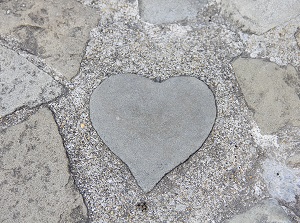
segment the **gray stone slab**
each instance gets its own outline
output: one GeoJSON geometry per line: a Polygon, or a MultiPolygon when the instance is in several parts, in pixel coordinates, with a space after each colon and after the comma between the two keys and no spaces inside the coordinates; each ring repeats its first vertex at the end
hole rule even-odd
{"type": "Polygon", "coordinates": [[[290,65],[285,68],[281,68],[274,63],[268,62],[261,59],[247,59],[239,58],[233,62],[233,67],[242,91],[248,104],[254,111],[254,117],[263,134],[270,134],[276,132],[280,128],[288,124],[296,126],[300,126],[300,101],[295,88],[289,85],[290,80],[296,80],[296,82],[300,82],[297,72],[294,67],[290,66],[290,65]]]}
{"type": "Polygon", "coordinates": [[[1,192],[0,201],[0,222],[6,223],[17,222],[86,222],[87,218],[86,216],[87,212],[81,196],[75,188],[73,181],[68,170],[68,160],[55,122],[49,109],[43,109],[31,117],[28,121],[12,127],[3,132],[0,132],[0,188],[1,192]]]}
{"type": "Polygon", "coordinates": [[[269,192],[274,198],[290,203],[292,202],[297,203],[297,201],[300,196],[300,177],[299,179],[300,174],[300,170],[294,169],[287,166],[278,162],[273,160],[268,159],[263,162],[263,176],[269,191],[269,192]]]}
{"type": "Polygon", "coordinates": [[[296,151],[296,153],[289,157],[286,161],[287,165],[293,168],[299,168],[300,170],[300,152],[298,151],[296,151]]]}
{"type": "Polygon", "coordinates": [[[85,6],[75,0],[65,0],[62,5],[61,0],[35,0],[7,1],[1,1],[0,14],[0,35],[18,40],[22,49],[27,51],[44,59],[47,64],[50,65],[69,79],[76,75],[79,69],[80,63],[83,56],[86,44],[89,38],[89,33],[92,28],[96,26],[100,15],[96,10],[85,6]]]}
{"type": "Polygon", "coordinates": [[[242,223],[240,222],[247,223],[291,223],[291,222],[288,217],[284,210],[283,210],[276,200],[270,199],[268,199],[250,209],[244,213],[238,215],[227,221],[225,222],[228,223],[242,223]]]}
{"type": "Polygon", "coordinates": [[[300,48],[300,29],[297,29],[299,30],[295,33],[295,37],[299,48],[300,48]]]}
{"type": "Polygon", "coordinates": [[[142,19],[150,23],[156,24],[171,23],[182,20],[186,19],[190,19],[196,17],[198,12],[207,2],[207,0],[139,0],[139,5],[140,15],[142,19]]]}
{"type": "Polygon", "coordinates": [[[2,46],[0,46],[0,117],[11,113],[20,107],[25,106],[33,107],[39,104],[47,102],[54,99],[62,93],[63,89],[62,85],[58,83],[50,76],[46,73],[37,68],[37,67],[21,56],[17,54],[17,53],[2,46]]]}
{"type": "Polygon", "coordinates": [[[192,77],[173,77],[161,83],[155,82],[140,76],[128,74],[111,76],[96,88],[91,97],[90,104],[90,114],[93,126],[108,147],[126,163],[129,167],[141,188],[146,191],[151,190],[155,185],[165,174],[184,161],[191,155],[199,149],[208,136],[213,126],[216,115],[216,107],[213,92],[201,81],[192,77]]]}
{"type": "Polygon", "coordinates": [[[240,25],[242,30],[247,31],[253,32],[257,34],[261,34],[277,26],[294,18],[300,14],[300,1],[296,0],[284,0],[286,1],[278,0],[267,1],[265,0],[218,0],[221,4],[223,12],[229,16],[236,22],[240,25]]]}

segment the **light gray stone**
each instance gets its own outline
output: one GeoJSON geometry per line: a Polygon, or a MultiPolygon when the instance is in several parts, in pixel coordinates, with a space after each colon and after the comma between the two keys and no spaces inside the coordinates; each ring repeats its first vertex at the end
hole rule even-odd
{"type": "Polygon", "coordinates": [[[142,19],[150,23],[156,24],[171,23],[182,20],[196,17],[198,12],[207,2],[207,0],[139,0],[139,5],[140,15],[142,19]]]}
{"type": "Polygon", "coordinates": [[[70,79],[77,74],[86,44],[89,38],[89,33],[92,28],[96,26],[100,14],[95,10],[82,4],[75,0],[65,0],[63,3],[59,0],[29,0],[15,1],[5,0],[0,2],[0,35],[9,38],[17,39],[20,44],[21,49],[25,50],[44,59],[48,65],[50,65],[65,76],[66,78],[70,79]]]}
{"type": "Polygon", "coordinates": [[[141,188],[146,191],[151,190],[155,185],[165,174],[184,161],[197,150],[199,149],[208,136],[213,126],[216,115],[216,107],[213,94],[209,88],[201,81],[192,77],[173,77],[161,83],[154,82],[146,78],[135,75],[128,74],[111,76],[96,88],[91,97],[90,104],[90,114],[93,126],[108,147],[126,163],[129,167],[141,188]]]}
{"type": "Polygon", "coordinates": [[[279,199],[283,201],[291,203],[292,202],[296,203],[298,198],[300,195],[300,170],[290,168],[280,163],[273,160],[267,159],[263,165],[263,177],[268,187],[269,192],[274,198],[279,199]]]}
{"type": "Polygon", "coordinates": [[[1,192],[0,201],[0,222],[6,223],[17,222],[87,222],[86,209],[81,196],[75,188],[72,179],[68,170],[68,160],[55,122],[49,109],[43,109],[31,117],[28,121],[12,127],[0,133],[0,188],[1,192]]]}
{"type": "Polygon", "coordinates": [[[296,151],[296,153],[289,157],[286,161],[287,165],[294,168],[299,168],[300,170],[300,152],[296,151]]]}
{"type": "Polygon", "coordinates": [[[17,53],[2,46],[0,46],[0,116],[4,116],[14,111],[18,108],[24,106],[34,107],[39,104],[47,102],[54,99],[62,93],[63,89],[62,85],[58,83],[50,76],[44,72],[39,69],[34,65],[24,58],[17,54],[17,53]]]}
{"type": "Polygon", "coordinates": [[[252,208],[244,213],[238,215],[227,221],[225,222],[228,223],[291,223],[291,222],[286,214],[277,201],[272,199],[268,199],[257,205],[252,208]]]}
{"type": "Polygon", "coordinates": [[[300,48],[300,30],[299,28],[295,35],[296,40],[299,48],[300,48]]]}
{"type": "Polygon", "coordinates": [[[222,11],[241,26],[242,30],[247,31],[253,32],[257,34],[261,34],[266,32],[271,29],[300,15],[300,1],[296,0],[284,0],[286,1],[278,0],[267,1],[265,0],[217,0],[221,5],[222,11]]]}
{"type": "Polygon", "coordinates": [[[293,79],[298,80],[299,78],[297,72],[294,67],[290,66],[290,65],[285,68],[281,68],[274,63],[268,62],[261,59],[247,59],[239,58],[232,63],[238,81],[247,103],[254,111],[254,117],[263,134],[270,134],[276,132],[280,128],[288,124],[296,126],[300,126],[300,100],[294,88],[288,85],[289,79],[293,79]]]}

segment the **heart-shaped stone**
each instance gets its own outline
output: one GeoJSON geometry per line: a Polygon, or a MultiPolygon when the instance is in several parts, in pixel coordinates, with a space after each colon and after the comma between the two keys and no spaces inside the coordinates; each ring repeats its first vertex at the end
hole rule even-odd
{"type": "Polygon", "coordinates": [[[90,115],[92,123],[94,127],[104,142],[121,160],[127,164],[140,187],[145,191],[151,190],[160,180],[163,176],[178,165],[184,162],[194,153],[199,149],[210,133],[216,117],[216,106],[214,96],[208,86],[201,81],[193,77],[173,77],[161,83],[152,81],[144,77],[130,74],[123,74],[121,75],[114,75],[105,80],[96,88],[91,97],[90,104],[90,115]]]}

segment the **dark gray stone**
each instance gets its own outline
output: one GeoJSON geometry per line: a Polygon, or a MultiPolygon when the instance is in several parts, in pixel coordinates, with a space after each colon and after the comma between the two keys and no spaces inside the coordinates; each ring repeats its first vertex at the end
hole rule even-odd
{"type": "Polygon", "coordinates": [[[92,122],[94,127],[100,136],[110,149],[124,161],[129,167],[141,188],[146,191],[151,190],[160,179],[167,173],[175,167],[183,162],[201,146],[208,136],[213,126],[216,115],[216,107],[213,94],[209,88],[201,81],[192,77],[174,77],[161,83],[152,81],[146,78],[128,74],[111,76],[96,88],[91,97],[90,106],[90,113],[92,122]]]}

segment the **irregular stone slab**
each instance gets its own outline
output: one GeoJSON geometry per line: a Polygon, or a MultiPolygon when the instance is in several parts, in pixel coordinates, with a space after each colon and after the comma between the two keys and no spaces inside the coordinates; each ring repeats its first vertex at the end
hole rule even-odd
{"type": "Polygon", "coordinates": [[[300,30],[299,28],[295,35],[296,40],[299,48],[300,48],[300,30]]]}
{"type": "Polygon", "coordinates": [[[77,74],[82,57],[84,53],[85,46],[89,38],[89,33],[92,28],[96,26],[99,15],[100,14],[93,9],[85,6],[75,0],[66,0],[62,3],[58,0],[29,0],[15,1],[5,0],[0,2],[0,36],[6,35],[17,39],[20,43],[21,48],[33,54],[43,58],[50,65],[60,72],[69,79],[77,74]]]}
{"type": "Polygon", "coordinates": [[[129,167],[141,188],[146,191],[151,190],[155,185],[165,174],[184,161],[191,155],[199,149],[211,131],[216,115],[216,107],[214,97],[210,89],[201,81],[192,77],[174,77],[161,83],[154,82],[146,78],[128,74],[111,76],[96,88],[91,97],[90,104],[90,114],[93,126],[108,147],[126,163],[129,167]]]}
{"type": "Polygon", "coordinates": [[[242,30],[252,32],[257,34],[261,34],[283,23],[288,21],[296,16],[300,15],[300,2],[297,0],[287,0],[283,1],[279,0],[274,0],[270,1],[262,0],[218,0],[221,5],[222,11],[228,15],[236,22],[240,25],[242,30]]]}
{"type": "Polygon", "coordinates": [[[298,198],[300,197],[300,171],[292,168],[290,168],[275,161],[267,159],[263,165],[263,176],[269,191],[269,192],[274,198],[282,200],[286,202],[292,202],[296,203],[298,198]]]}
{"type": "Polygon", "coordinates": [[[290,65],[285,68],[281,68],[277,65],[275,63],[267,62],[261,59],[247,59],[239,58],[232,63],[233,67],[242,91],[249,106],[255,111],[254,116],[257,123],[264,134],[270,134],[276,132],[279,128],[289,124],[296,126],[300,126],[300,100],[296,93],[295,89],[287,84],[289,78],[298,79],[298,75],[294,67],[290,66],[290,65]]]}
{"type": "Polygon", "coordinates": [[[300,152],[296,152],[295,154],[289,157],[286,161],[287,165],[293,168],[299,168],[300,170],[300,152]]]}
{"type": "Polygon", "coordinates": [[[196,17],[198,12],[207,2],[207,0],[139,0],[139,5],[140,15],[142,19],[150,23],[156,24],[171,23],[182,20],[196,17]]]}
{"type": "Polygon", "coordinates": [[[262,202],[262,203],[255,206],[246,212],[242,214],[238,215],[231,219],[225,222],[228,223],[242,223],[240,222],[247,223],[275,223],[273,222],[280,223],[291,223],[291,222],[286,214],[277,201],[272,199],[269,199],[262,202]]]}
{"type": "Polygon", "coordinates": [[[12,112],[18,108],[22,106],[26,106],[33,107],[39,104],[47,102],[52,100],[61,94],[63,89],[62,85],[58,83],[50,76],[46,73],[37,68],[37,67],[24,58],[19,55],[15,52],[4,47],[0,46],[0,93],[0,116],[6,115],[12,112]]]}
{"type": "Polygon", "coordinates": [[[55,122],[49,109],[43,109],[31,117],[28,121],[12,127],[0,133],[0,188],[1,192],[0,201],[0,221],[5,223],[12,222],[85,222],[87,212],[81,196],[75,188],[72,179],[68,170],[68,160],[55,122]]]}

